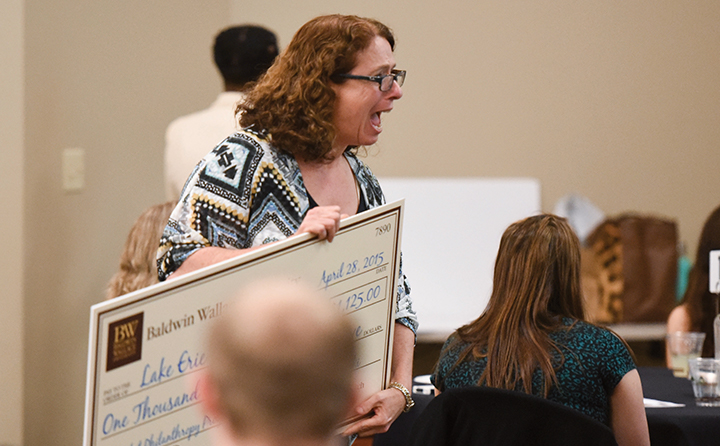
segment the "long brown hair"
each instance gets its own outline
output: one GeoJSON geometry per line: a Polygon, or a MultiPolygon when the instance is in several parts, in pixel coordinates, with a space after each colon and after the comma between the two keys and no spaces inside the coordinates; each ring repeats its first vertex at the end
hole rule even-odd
{"type": "Polygon", "coordinates": [[[521,385],[525,393],[532,393],[532,374],[539,366],[544,376],[544,396],[548,394],[550,387],[557,382],[551,351],[561,351],[548,334],[562,326],[561,316],[580,320],[584,319],[580,280],[580,252],[578,239],[565,219],[553,215],[545,214],[528,218],[510,225],[502,236],[494,271],[493,290],[486,310],[479,318],[457,330],[458,340],[471,344],[460,356],[458,364],[470,354],[477,358],[487,357],[487,364],[477,384],[504,389],[515,390],[521,385]]]}
{"type": "Polygon", "coordinates": [[[170,215],[177,202],[171,201],[165,203],[152,206],[144,211],[134,223],[127,237],[120,259],[119,269],[109,282],[106,294],[106,300],[158,283],[158,274],[156,260],[159,242],[170,215]]]}
{"type": "Polygon", "coordinates": [[[689,274],[687,288],[681,303],[685,305],[690,321],[690,330],[695,331],[701,331],[707,333],[702,354],[704,356],[714,356],[714,342],[713,323],[717,310],[716,296],[709,291],[709,251],[720,249],[720,206],[710,214],[705,223],[700,238],[694,264],[689,274]]]}
{"type": "Polygon", "coordinates": [[[307,161],[326,161],[336,132],[332,122],[335,100],[335,94],[331,86],[332,79],[341,82],[335,75],[349,72],[355,66],[358,53],[367,48],[377,35],[387,40],[394,50],[395,39],[389,28],[376,20],[347,15],[329,15],[318,17],[308,22],[299,29],[288,46],[248,95],[245,101],[239,105],[236,111],[240,116],[240,125],[245,128],[251,128],[259,132],[266,132],[270,135],[273,145],[307,161]]]}

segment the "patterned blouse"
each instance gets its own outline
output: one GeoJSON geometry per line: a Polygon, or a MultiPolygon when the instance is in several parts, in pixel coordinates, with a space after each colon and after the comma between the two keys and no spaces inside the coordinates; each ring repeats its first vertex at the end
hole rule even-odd
{"type": "MultiPolygon", "coordinates": [[[[211,246],[241,249],[262,245],[287,238],[296,232],[311,205],[311,200],[304,185],[299,166],[292,155],[272,147],[264,135],[244,130],[225,139],[196,166],[184,187],[179,203],[173,211],[161,239],[158,254],[158,276],[162,282],[183,263],[185,259],[200,248],[211,246]]],[[[377,179],[366,165],[349,151],[344,154],[355,176],[361,195],[361,208],[370,209],[384,204],[385,200],[377,179]]],[[[396,298],[396,320],[416,332],[418,323],[409,294],[410,289],[401,266],[401,279],[396,298]]]]}
{"type": "MultiPolygon", "coordinates": [[[[556,352],[553,356],[558,384],[549,390],[548,399],[563,404],[579,411],[609,426],[610,403],[609,399],[615,387],[626,374],[636,367],[631,355],[624,343],[612,332],[596,326],[569,318],[562,318],[565,328],[551,333],[550,337],[560,347],[565,361],[560,365],[561,358],[556,352]]],[[[457,335],[453,334],[446,342],[435,370],[430,380],[441,392],[447,389],[477,385],[487,362],[486,358],[476,359],[471,354],[451,372],[461,353],[470,344],[464,343],[453,343],[457,335]]],[[[538,367],[533,376],[532,393],[542,397],[542,373],[538,367]]]]}

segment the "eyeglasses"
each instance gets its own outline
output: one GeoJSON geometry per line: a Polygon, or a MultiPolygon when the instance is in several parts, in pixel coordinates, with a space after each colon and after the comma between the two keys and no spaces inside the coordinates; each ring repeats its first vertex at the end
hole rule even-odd
{"type": "Polygon", "coordinates": [[[399,87],[403,86],[406,75],[406,70],[392,70],[390,74],[375,76],[368,76],[348,74],[338,74],[337,77],[349,79],[368,80],[366,81],[378,82],[380,91],[385,92],[390,90],[393,86],[393,82],[397,82],[399,87]]]}

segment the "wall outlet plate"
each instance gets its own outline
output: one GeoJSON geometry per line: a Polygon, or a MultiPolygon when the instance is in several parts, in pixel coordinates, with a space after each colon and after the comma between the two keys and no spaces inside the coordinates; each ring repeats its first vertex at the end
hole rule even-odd
{"type": "Polygon", "coordinates": [[[80,191],[84,188],[85,166],[84,158],[85,156],[85,151],[80,148],[68,148],[63,150],[62,159],[62,172],[63,190],[70,192],[75,192],[80,191]]]}
{"type": "Polygon", "coordinates": [[[720,250],[714,250],[710,251],[709,268],[709,289],[711,293],[720,293],[720,250]]]}

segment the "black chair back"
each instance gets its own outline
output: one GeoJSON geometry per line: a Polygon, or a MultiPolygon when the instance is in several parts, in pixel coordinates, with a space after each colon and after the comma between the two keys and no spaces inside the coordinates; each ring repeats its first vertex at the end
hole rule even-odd
{"type": "Polygon", "coordinates": [[[475,386],[445,391],[431,402],[415,422],[411,432],[408,444],[414,446],[469,446],[473,445],[532,446],[557,445],[617,446],[611,428],[569,407],[539,397],[506,390],[475,386]]]}

